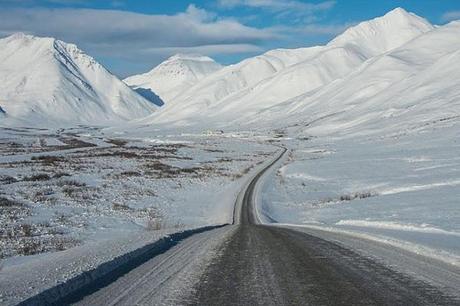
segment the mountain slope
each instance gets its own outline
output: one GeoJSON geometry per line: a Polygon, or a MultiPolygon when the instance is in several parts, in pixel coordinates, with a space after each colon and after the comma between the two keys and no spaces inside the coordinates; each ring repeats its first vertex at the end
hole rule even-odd
{"type": "Polygon", "coordinates": [[[247,59],[237,64],[228,66],[210,75],[185,91],[175,98],[173,107],[166,108],[171,116],[171,120],[176,115],[182,117],[190,115],[192,116],[197,112],[204,110],[216,102],[240,91],[247,89],[279,71],[293,64],[314,56],[321,50],[321,47],[307,48],[290,50],[288,49],[279,49],[270,51],[262,55],[247,59]]]}
{"type": "Polygon", "coordinates": [[[428,32],[434,28],[428,21],[412,13],[410,13],[401,8],[396,8],[382,17],[376,18],[372,20],[363,22],[355,26],[350,28],[329,43],[328,46],[354,46],[367,57],[371,57],[396,48],[415,38],[424,33],[428,32]]]}
{"type": "Polygon", "coordinates": [[[293,50],[285,50],[281,60],[278,51],[268,53],[225,68],[218,72],[208,77],[175,99],[176,107],[166,109],[155,116],[156,120],[163,122],[178,120],[188,120],[192,121],[195,114],[203,114],[206,110],[209,117],[220,116],[237,120],[241,117],[248,117],[254,113],[273,106],[279,103],[321,88],[330,83],[345,77],[371,58],[389,51],[433,29],[427,21],[402,9],[397,9],[381,17],[365,22],[349,29],[325,46],[293,50]]]}
{"type": "Polygon", "coordinates": [[[247,126],[258,127],[269,126],[281,128],[290,126],[298,133],[309,135],[335,135],[350,136],[362,134],[367,135],[373,134],[394,135],[412,133],[428,127],[453,124],[460,122],[460,33],[460,22],[453,22],[422,35],[400,47],[370,59],[350,74],[319,89],[279,103],[269,108],[263,109],[246,117],[242,118],[247,126]]]}
{"type": "Polygon", "coordinates": [[[454,22],[423,35],[388,53],[374,58],[347,78],[311,96],[298,99],[296,110],[316,114],[342,110],[343,111],[318,122],[317,126],[311,126],[309,131],[317,133],[327,133],[336,132],[348,134],[386,130],[390,132],[416,130],[421,127],[438,123],[447,123],[460,118],[460,48],[460,22],[454,22]]]}
{"type": "Polygon", "coordinates": [[[159,95],[166,102],[170,101],[179,94],[199,81],[208,75],[220,70],[222,66],[209,57],[194,55],[183,55],[179,54],[171,57],[150,71],[144,74],[136,75],[127,78],[123,81],[133,88],[149,89],[159,95]]]}
{"type": "Polygon", "coordinates": [[[37,122],[78,123],[98,124],[106,121],[110,122],[122,120],[129,120],[149,115],[155,111],[156,107],[136,93],[89,56],[85,54],[74,45],[51,38],[40,38],[20,33],[0,40],[0,105],[9,118],[24,120],[29,123],[37,122]]]}

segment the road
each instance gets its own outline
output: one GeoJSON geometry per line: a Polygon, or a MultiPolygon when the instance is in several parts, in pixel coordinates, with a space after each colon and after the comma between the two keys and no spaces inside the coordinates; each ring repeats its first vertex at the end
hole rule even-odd
{"type": "Polygon", "coordinates": [[[263,173],[259,173],[248,185],[244,193],[236,231],[224,245],[218,258],[209,266],[196,287],[194,296],[188,304],[193,305],[405,305],[453,305],[459,303],[435,288],[386,267],[341,246],[302,232],[285,228],[261,225],[254,206],[257,183],[263,173]]]}
{"type": "Polygon", "coordinates": [[[61,302],[83,305],[276,305],[459,305],[459,301],[453,299],[434,287],[391,269],[371,259],[339,245],[298,230],[260,224],[255,205],[260,178],[286,153],[280,151],[278,157],[253,176],[242,190],[235,206],[234,219],[235,224],[198,234],[186,239],[170,250],[137,267],[103,288],[85,295],[80,295],[61,302]]]}

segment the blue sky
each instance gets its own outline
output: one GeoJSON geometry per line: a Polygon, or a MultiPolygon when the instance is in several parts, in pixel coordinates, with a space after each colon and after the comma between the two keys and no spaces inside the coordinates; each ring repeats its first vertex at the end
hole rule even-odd
{"type": "Polygon", "coordinates": [[[176,53],[198,53],[208,55],[225,64],[233,63],[250,56],[256,55],[270,49],[282,47],[287,48],[302,47],[325,43],[342,32],[348,27],[361,21],[380,16],[397,7],[402,7],[423,17],[435,24],[443,24],[451,20],[460,19],[460,0],[454,0],[318,0],[218,0],[214,1],[204,0],[187,1],[183,0],[0,0],[0,38],[19,31],[41,36],[51,36],[76,44],[120,77],[149,70],[163,60],[176,53]]]}

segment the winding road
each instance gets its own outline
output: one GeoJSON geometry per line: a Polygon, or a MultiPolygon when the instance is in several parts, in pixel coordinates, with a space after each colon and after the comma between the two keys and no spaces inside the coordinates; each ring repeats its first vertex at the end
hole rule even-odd
{"type": "Polygon", "coordinates": [[[290,229],[260,224],[254,205],[258,180],[287,150],[283,150],[276,160],[254,177],[245,189],[236,231],[222,247],[221,254],[207,269],[201,280],[196,287],[194,299],[190,301],[189,305],[453,305],[458,303],[433,287],[390,269],[341,246],[302,232],[290,229]]]}
{"type": "Polygon", "coordinates": [[[272,160],[250,178],[238,197],[234,213],[234,224],[196,234],[180,242],[169,250],[133,269],[104,287],[89,293],[84,293],[62,300],[60,304],[97,305],[286,305],[460,305],[459,301],[425,282],[420,281],[339,245],[298,230],[261,224],[256,207],[258,189],[262,177],[275,167],[285,153],[283,148],[272,160]]]}

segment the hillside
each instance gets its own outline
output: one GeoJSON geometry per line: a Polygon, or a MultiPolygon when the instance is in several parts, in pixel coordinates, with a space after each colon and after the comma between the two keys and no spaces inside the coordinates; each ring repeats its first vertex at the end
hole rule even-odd
{"type": "Polygon", "coordinates": [[[72,44],[68,44],[53,38],[41,38],[19,33],[0,40],[0,106],[10,120],[18,120],[31,124],[59,124],[64,123],[73,124],[77,123],[94,124],[130,120],[149,115],[155,111],[156,106],[136,93],[92,58],[72,44]]]}
{"type": "Polygon", "coordinates": [[[209,57],[197,55],[191,55],[179,54],[171,57],[150,71],[144,74],[136,75],[126,78],[124,82],[135,89],[151,90],[159,95],[166,102],[170,101],[185,90],[192,86],[208,75],[220,70],[222,66],[209,57]]]}

